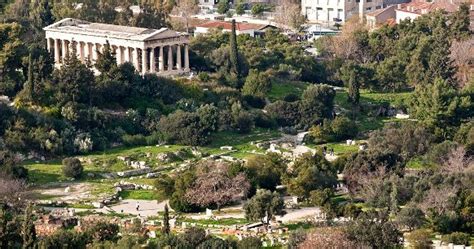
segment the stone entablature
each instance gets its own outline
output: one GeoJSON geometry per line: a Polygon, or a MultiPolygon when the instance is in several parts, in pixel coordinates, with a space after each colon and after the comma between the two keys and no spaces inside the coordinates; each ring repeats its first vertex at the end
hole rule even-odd
{"type": "Polygon", "coordinates": [[[76,51],[77,57],[83,62],[90,61],[93,65],[96,61],[100,52],[106,44],[109,44],[112,50],[116,55],[118,65],[127,62],[133,63],[137,71],[143,74],[147,73],[166,74],[177,74],[189,72],[189,35],[170,30],[166,28],[156,29],[152,29],[132,27],[98,23],[92,23],[78,19],[66,18],[49,26],[45,27],[47,46],[48,50],[54,55],[55,65],[59,68],[68,54],[76,51]]]}

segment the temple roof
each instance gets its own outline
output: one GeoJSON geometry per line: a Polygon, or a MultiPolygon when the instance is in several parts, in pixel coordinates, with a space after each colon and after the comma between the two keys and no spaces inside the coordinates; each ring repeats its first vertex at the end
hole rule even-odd
{"type": "Polygon", "coordinates": [[[134,27],[116,25],[100,23],[93,23],[77,19],[70,18],[66,18],[44,28],[45,31],[56,31],[60,32],[81,34],[95,36],[141,41],[145,41],[152,40],[175,37],[183,36],[184,34],[167,29],[169,28],[154,29],[134,27]]]}

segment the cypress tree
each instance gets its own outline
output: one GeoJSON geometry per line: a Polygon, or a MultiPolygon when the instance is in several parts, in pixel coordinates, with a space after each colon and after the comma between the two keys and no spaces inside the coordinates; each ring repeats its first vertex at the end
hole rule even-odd
{"type": "Polygon", "coordinates": [[[27,208],[25,212],[24,219],[22,225],[22,234],[23,244],[22,248],[25,249],[35,248],[36,234],[35,227],[33,223],[32,214],[33,207],[30,203],[27,208]]]}
{"type": "Polygon", "coordinates": [[[350,73],[350,76],[348,84],[348,101],[353,104],[356,105],[360,104],[359,103],[360,95],[359,89],[359,85],[356,79],[355,78],[355,73],[354,71],[350,73]]]}
{"type": "Polygon", "coordinates": [[[169,234],[170,232],[169,215],[168,205],[165,204],[164,211],[163,219],[163,223],[162,232],[165,234],[169,234]]]}
{"type": "Polygon", "coordinates": [[[8,222],[4,208],[1,204],[0,206],[0,248],[8,248],[9,243],[8,229],[7,224],[8,226],[8,222]]]}
{"type": "Polygon", "coordinates": [[[34,84],[33,65],[33,57],[32,53],[29,54],[28,63],[28,75],[26,87],[27,87],[27,95],[30,101],[33,101],[34,99],[34,94],[35,88],[34,84]]]}
{"type": "Polygon", "coordinates": [[[396,214],[398,211],[398,188],[397,184],[396,177],[393,177],[391,180],[391,188],[390,199],[391,203],[390,210],[392,214],[396,214]]]}
{"type": "Polygon", "coordinates": [[[232,21],[232,30],[230,38],[230,60],[232,68],[233,73],[235,73],[236,74],[238,79],[240,79],[240,67],[238,55],[238,51],[236,33],[236,23],[234,18],[232,21]]]}

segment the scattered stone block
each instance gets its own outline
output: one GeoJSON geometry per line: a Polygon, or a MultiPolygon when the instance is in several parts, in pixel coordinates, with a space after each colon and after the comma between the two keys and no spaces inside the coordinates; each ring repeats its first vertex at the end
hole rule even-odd
{"type": "Polygon", "coordinates": [[[232,146],[221,146],[220,149],[222,150],[226,150],[230,151],[234,149],[233,148],[232,146]]]}

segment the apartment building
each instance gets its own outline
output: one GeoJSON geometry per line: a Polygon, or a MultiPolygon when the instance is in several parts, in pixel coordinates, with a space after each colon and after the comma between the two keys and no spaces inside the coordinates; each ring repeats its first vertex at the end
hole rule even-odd
{"type": "Polygon", "coordinates": [[[381,9],[389,5],[403,2],[407,2],[407,0],[301,0],[302,7],[301,5],[302,14],[307,18],[309,22],[323,23],[332,24],[336,22],[344,22],[353,15],[357,15],[361,16],[366,13],[381,9]]]}

